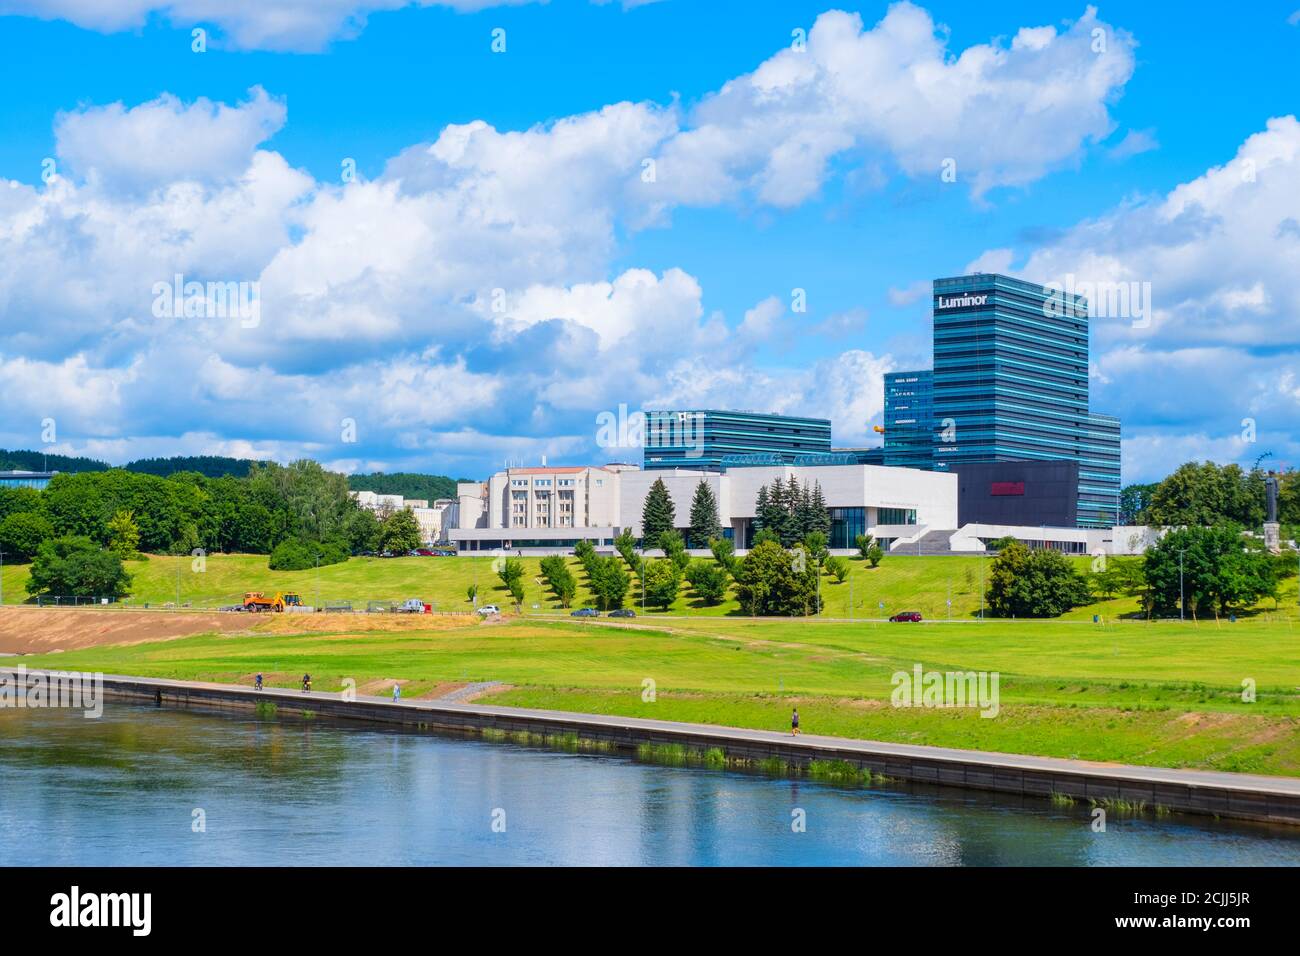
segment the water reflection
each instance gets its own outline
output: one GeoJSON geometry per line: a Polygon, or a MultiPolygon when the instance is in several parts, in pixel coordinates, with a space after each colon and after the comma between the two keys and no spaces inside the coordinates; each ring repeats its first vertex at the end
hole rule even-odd
{"type": "Polygon", "coordinates": [[[944,789],[852,789],[738,773],[651,766],[608,756],[556,753],[495,743],[338,726],[330,723],[113,704],[97,722],[63,711],[0,710],[0,863],[9,864],[224,864],[853,865],[1300,865],[1300,835],[1287,828],[1221,824],[1189,817],[1124,819],[1111,814],[1107,833],[1092,833],[1087,810],[944,789]],[[206,815],[206,833],[191,832],[194,809],[206,815]],[[795,809],[804,811],[804,832],[791,828],[795,809]],[[493,831],[502,812],[506,831],[493,831]]]}

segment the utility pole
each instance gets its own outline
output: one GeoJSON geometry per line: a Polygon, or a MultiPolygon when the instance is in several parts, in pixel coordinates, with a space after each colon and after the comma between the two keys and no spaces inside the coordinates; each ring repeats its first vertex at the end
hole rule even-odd
{"type": "Polygon", "coordinates": [[[314,610],[320,608],[319,595],[319,554],[317,554],[315,558],[315,576],[314,587],[315,591],[314,600],[314,610]]]}
{"type": "Polygon", "coordinates": [[[182,558],[179,554],[176,569],[177,576],[176,579],[176,598],[175,607],[178,611],[180,607],[181,575],[181,568],[182,558]]]}
{"type": "Polygon", "coordinates": [[[3,607],[3,562],[4,552],[0,550],[0,607],[3,607]]]}

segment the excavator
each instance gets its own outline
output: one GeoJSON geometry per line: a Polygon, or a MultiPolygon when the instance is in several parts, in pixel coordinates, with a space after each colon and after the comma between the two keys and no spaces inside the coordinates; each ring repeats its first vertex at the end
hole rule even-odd
{"type": "Polygon", "coordinates": [[[257,612],[263,612],[268,611],[283,612],[287,606],[304,606],[301,596],[293,592],[276,593],[273,597],[267,597],[261,592],[247,592],[244,596],[243,605],[244,611],[257,612]]]}

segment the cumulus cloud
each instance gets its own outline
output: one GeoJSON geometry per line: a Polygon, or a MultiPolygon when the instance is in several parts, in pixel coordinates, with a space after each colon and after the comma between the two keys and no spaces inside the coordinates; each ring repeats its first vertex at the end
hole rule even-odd
{"type": "MultiPolygon", "coordinates": [[[[317,182],[265,145],[286,122],[284,103],[257,87],[234,106],[165,95],[140,105],[85,106],[55,120],[60,175],[45,185],[0,182],[0,385],[25,397],[7,408],[10,444],[31,445],[33,424],[49,413],[99,448],[153,448],[160,436],[218,436],[270,454],[302,453],[369,464],[403,450],[416,460],[440,446],[482,456],[482,449],[591,448],[593,410],[684,401],[831,415],[841,441],[865,441],[891,357],[855,350],[797,372],[762,365],[755,348],[780,334],[787,310],[776,298],[759,302],[741,317],[707,309],[705,291],[686,268],[613,268],[621,230],[665,222],[675,206],[751,200],[786,207],[814,195],[844,153],[913,176],[937,175],[939,157],[953,154],[972,193],[1025,182],[1077,157],[1087,141],[1109,133],[1107,105],[1132,72],[1132,40],[1087,12],[1073,25],[1024,30],[1012,39],[954,51],[926,12],[902,2],[870,30],[856,17],[834,11],[816,19],[804,52],[784,50],[697,104],[618,103],[520,131],[499,130],[481,121],[454,125],[392,157],[379,178],[340,185],[317,182]],[[155,287],[176,277],[201,282],[257,282],[261,322],[252,328],[227,316],[158,314],[155,287]],[[362,448],[340,445],[342,420],[356,421],[362,448]],[[1091,49],[1096,31],[1108,38],[1104,53],[1091,49]],[[962,131],[978,119],[978,144],[962,131]],[[58,381],[58,395],[35,385],[58,381]]],[[[279,30],[301,37],[344,6],[227,4],[228,29],[256,45],[260,11],[290,10],[279,30]]],[[[116,30],[154,7],[147,3],[105,6],[67,1],[53,13],[116,30]]],[[[1243,313],[1282,307],[1271,287],[1239,282],[1227,302],[1243,313]]],[[[809,330],[835,336],[861,328],[866,313],[850,309],[809,330]]],[[[198,9],[180,1],[165,8],[181,20],[198,9]]]]}
{"type": "Polygon", "coordinates": [[[277,132],[286,119],[284,102],[272,98],[261,87],[250,90],[250,99],[234,107],[201,98],[187,106],[170,93],[128,110],[121,102],[59,114],[55,123],[57,157],[78,177],[98,181],[111,188],[145,189],[168,183],[230,181],[244,172],[254,149],[277,132]]]}
{"type": "Polygon", "coordinates": [[[820,190],[832,159],[851,150],[884,150],[909,176],[938,178],[946,163],[954,163],[958,182],[968,182],[977,197],[997,186],[1021,186],[1075,159],[1086,142],[1103,140],[1114,129],[1107,106],[1134,71],[1133,37],[1098,20],[1093,7],[1062,32],[1053,27],[1023,28],[1008,46],[996,41],[953,52],[928,12],[910,3],[895,3],[876,26],[866,30],[859,15],[832,10],[819,16],[807,36],[806,47],[782,50],[750,74],[732,80],[694,109],[690,127],[663,148],[660,180],[682,202],[713,204],[752,190],[762,202],[781,207],[799,204],[820,190]]]}
{"type": "MultiPolygon", "coordinates": [[[[1036,282],[1093,287],[1093,349],[1099,376],[1094,382],[1094,406],[1147,424],[1125,432],[1135,448],[1192,448],[1207,435],[1207,449],[1249,462],[1267,450],[1281,460],[1300,461],[1300,397],[1294,389],[1295,369],[1300,367],[1300,232],[1290,227],[1300,220],[1300,124],[1293,115],[1269,119],[1264,129],[1248,137],[1228,161],[1161,195],[1142,198],[1081,223],[1031,253],[1021,268],[1012,270],[1012,250],[990,250],[976,264],[1010,270],[1036,282]],[[1100,292],[1127,288],[1134,302],[1142,300],[1147,316],[1104,314],[1120,299],[1100,292]],[[1247,417],[1255,421],[1257,442],[1248,448],[1233,443],[1247,417]]],[[[1133,460],[1144,471],[1126,478],[1159,476],[1173,460],[1153,454],[1133,460]]]]}
{"type": "Polygon", "coordinates": [[[360,34],[370,14],[413,6],[439,6],[465,13],[493,7],[522,5],[546,0],[222,0],[218,4],[208,0],[0,0],[0,15],[13,14],[64,20],[84,28],[107,32],[141,28],[151,16],[158,16],[178,27],[215,26],[227,44],[235,48],[305,52],[323,50],[332,40],[350,38],[360,34]]]}

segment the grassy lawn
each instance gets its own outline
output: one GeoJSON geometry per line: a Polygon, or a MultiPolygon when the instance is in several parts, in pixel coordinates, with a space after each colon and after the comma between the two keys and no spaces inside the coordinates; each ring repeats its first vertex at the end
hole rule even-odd
{"type": "Polygon", "coordinates": [[[531,617],[492,626],[455,618],[426,628],[324,635],[292,633],[291,617],[246,635],[202,636],[158,643],[105,647],[23,659],[26,664],[139,675],[249,682],[260,669],[274,685],[293,686],[304,670],[312,673],[317,689],[341,689],[345,677],[364,685],[403,679],[408,698],[450,683],[495,679],[508,685],[491,702],[775,729],[787,727],[790,707],[797,702],[807,732],[906,742],[1164,766],[1300,775],[1300,624],[1282,617],[1216,624],[989,621],[919,625],[717,618],[639,619],[626,626],[531,617]],[[990,720],[974,711],[890,707],[891,675],[920,663],[928,670],[998,671],[1001,711],[990,720]],[[1242,680],[1254,680],[1258,700],[1242,702],[1242,680]],[[642,701],[644,680],[655,681],[656,700],[642,701]]]}
{"type": "MultiPolygon", "coordinates": [[[[191,558],[157,556],[127,564],[134,577],[131,604],[174,604],[177,598],[196,607],[213,607],[240,602],[245,591],[298,591],[308,603],[349,600],[360,609],[370,600],[404,600],[413,596],[436,603],[439,610],[467,610],[466,587],[478,583],[481,602],[509,603],[509,594],[492,569],[491,557],[419,558],[355,558],[341,564],[305,571],[269,571],[265,555],[214,555],[207,558],[204,571],[194,571],[191,558]]],[[[980,610],[981,582],[987,559],[970,556],[890,556],[874,569],[859,560],[850,561],[851,575],[842,585],[827,577],[821,578],[826,617],[884,617],[901,610],[918,610],[928,619],[973,619],[980,610]]],[[[541,611],[563,610],[540,580],[539,559],[525,557],[525,609],[541,611]]],[[[714,607],[704,606],[685,586],[668,614],[731,617],[740,613],[734,597],[714,607]]],[[[1065,617],[1089,622],[1095,612],[1109,618],[1140,613],[1136,597],[1123,597],[1077,608],[1065,617]]],[[[27,565],[6,564],[3,573],[3,601],[11,604],[26,600],[27,565]]],[[[1259,611],[1299,620],[1296,577],[1284,580],[1276,610],[1271,600],[1264,602],[1259,611]]],[[[581,585],[575,607],[592,603],[585,574],[575,558],[569,561],[581,585]]],[[[626,603],[642,611],[638,593],[632,592],[626,603]]],[[[1086,569],[1089,559],[1079,558],[1080,567],[1086,569]]]]}

